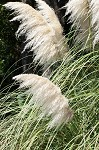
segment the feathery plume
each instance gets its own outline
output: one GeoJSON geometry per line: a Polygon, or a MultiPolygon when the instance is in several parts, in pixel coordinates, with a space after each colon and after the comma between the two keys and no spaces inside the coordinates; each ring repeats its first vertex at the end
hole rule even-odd
{"type": "Polygon", "coordinates": [[[63,31],[61,24],[59,23],[59,19],[57,18],[55,13],[52,8],[49,7],[44,1],[40,0],[34,0],[37,2],[39,11],[40,12],[43,17],[44,15],[45,20],[47,20],[47,21],[51,27],[55,30],[55,34],[58,36],[62,35],[62,31],[63,33],[62,29],[63,31]]]}
{"type": "Polygon", "coordinates": [[[88,0],[69,0],[69,2],[65,5],[66,9],[66,15],[70,14],[70,17],[69,18],[72,23],[73,21],[73,26],[74,24],[77,28],[77,29],[79,32],[77,39],[78,40],[82,40],[82,43],[86,38],[87,40],[88,35],[88,31],[90,23],[89,14],[89,5],[88,0]]]}
{"type": "Polygon", "coordinates": [[[7,9],[15,11],[14,12],[15,17],[11,20],[13,21],[17,20],[20,21],[20,24],[16,34],[18,37],[24,35],[25,35],[26,39],[26,44],[24,48],[24,50],[28,48],[32,51],[34,52],[35,56],[34,60],[35,62],[39,61],[42,66],[43,64],[45,68],[53,62],[63,58],[66,53],[66,47],[64,47],[64,37],[62,34],[62,28],[59,22],[57,17],[54,12],[46,3],[41,0],[36,0],[36,1],[38,4],[39,11],[36,10],[27,4],[26,4],[19,2],[9,2],[4,5],[7,9]]]}
{"type": "Polygon", "coordinates": [[[95,30],[95,37],[93,43],[93,45],[94,47],[96,43],[99,42],[99,0],[92,0],[90,1],[91,9],[92,17],[92,21],[91,21],[93,29],[95,30]]]}
{"type": "Polygon", "coordinates": [[[51,128],[55,126],[59,126],[63,123],[65,123],[69,121],[72,117],[72,112],[70,108],[69,109],[68,99],[64,97],[61,93],[61,92],[60,88],[52,83],[51,81],[44,77],[32,74],[21,74],[16,76],[12,78],[20,82],[20,88],[28,88],[27,91],[29,93],[33,96],[32,97],[30,101],[30,103],[36,105],[36,107],[41,109],[41,113],[42,112],[40,116],[46,116],[51,117],[51,121],[49,122],[48,127],[51,128]]]}

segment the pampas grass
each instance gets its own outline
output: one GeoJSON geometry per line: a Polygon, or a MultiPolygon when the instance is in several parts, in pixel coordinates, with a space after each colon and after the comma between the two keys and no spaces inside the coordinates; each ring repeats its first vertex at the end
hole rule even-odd
{"type": "Polygon", "coordinates": [[[90,24],[89,15],[89,10],[88,6],[89,8],[88,1],[86,0],[79,0],[81,1],[77,0],[70,0],[66,5],[66,15],[70,14],[69,20],[70,18],[71,22],[75,23],[72,25],[74,25],[78,28],[76,29],[79,30],[79,35],[78,33],[77,40],[81,41],[79,40],[85,41],[87,39],[88,35],[88,29],[90,24]]]}
{"type": "Polygon", "coordinates": [[[94,1],[96,0],[79,0],[81,1],[77,0],[68,0],[70,1],[66,4],[65,8],[66,6],[66,15],[70,14],[70,17],[69,18],[72,23],[73,21],[73,25],[76,26],[77,30],[78,32],[79,30],[78,36],[77,34],[77,39],[78,43],[80,40],[82,43],[87,41],[86,40],[92,41],[90,40],[94,37],[92,37],[94,34],[93,30],[94,32],[95,30],[95,36],[93,42],[93,46],[95,46],[95,45],[99,40],[99,2],[98,0],[94,1]]]}
{"type": "Polygon", "coordinates": [[[18,37],[24,35],[25,35],[26,39],[26,44],[23,51],[29,48],[29,50],[34,52],[35,56],[34,61],[36,62],[40,61],[39,62],[42,66],[43,64],[45,68],[53,62],[54,62],[63,58],[67,51],[67,47],[64,41],[64,37],[62,34],[63,31],[61,26],[59,22],[57,17],[52,9],[44,2],[40,0],[37,0],[39,11],[36,10],[27,4],[26,4],[19,2],[10,2],[4,5],[7,9],[15,11],[14,12],[13,14],[16,16],[11,20],[14,21],[20,21],[20,24],[16,34],[18,37]]]}
{"type": "Polygon", "coordinates": [[[28,88],[27,92],[32,95],[32,97],[30,101],[30,105],[33,105],[34,102],[35,107],[40,108],[42,111],[40,115],[42,117],[47,115],[48,117],[51,116],[51,121],[49,123],[48,127],[51,128],[55,126],[59,126],[63,123],[65,123],[69,121],[70,120],[72,116],[72,112],[69,107],[68,101],[61,93],[60,88],[55,85],[50,81],[46,78],[37,75],[31,74],[23,74],[16,76],[12,79],[14,79],[20,82],[20,88],[28,88]]]}
{"type": "MultiPolygon", "coordinates": [[[[91,149],[97,150],[98,148],[99,133],[98,132],[99,121],[98,117],[99,105],[99,47],[95,47],[94,51],[89,51],[85,54],[83,53],[85,46],[81,50],[77,47],[71,49],[72,53],[72,57],[71,55],[63,59],[64,60],[53,73],[51,80],[60,87],[62,92],[65,97],[68,97],[70,106],[73,109],[74,113],[72,120],[63,126],[58,127],[60,128],[53,127],[52,129],[48,130],[49,121],[52,117],[43,116],[41,120],[40,118],[41,110],[36,108],[34,104],[36,100],[34,92],[34,99],[31,101],[34,103],[30,103],[31,99],[31,95],[25,92],[29,88],[23,89],[19,89],[11,93],[7,93],[1,98],[0,103],[1,107],[0,112],[1,117],[0,126],[1,145],[0,150],[42,150],[40,149],[47,150],[53,149],[62,150],[85,150],[83,149],[93,150],[91,149]]],[[[22,81],[20,86],[25,86],[24,82],[22,81]]],[[[32,84],[29,79],[27,82],[28,83],[32,84]]],[[[43,90],[44,95],[47,94],[43,90]]],[[[40,97],[40,100],[43,101],[40,97]]],[[[3,95],[2,91],[1,92],[3,95]]]]}
{"type": "MultiPolygon", "coordinates": [[[[77,43],[70,49],[71,55],[68,52],[68,56],[64,56],[63,60],[56,70],[53,70],[50,76],[50,81],[46,78],[42,77],[32,74],[28,75],[24,74],[14,77],[14,79],[20,82],[20,88],[17,90],[10,93],[9,92],[3,96],[1,96],[1,102],[0,100],[1,107],[0,111],[1,119],[0,127],[1,143],[1,150],[52,150],[50,149],[59,150],[98,150],[99,144],[98,145],[99,135],[99,119],[98,115],[99,107],[99,46],[92,47],[92,39],[88,38],[91,43],[90,47],[88,40],[84,41],[87,42],[82,47],[77,43]],[[71,111],[68,105],[68,100],[69,98],[69,103],[74,112],[74,116],[71,121],[66,124],[63,122],[68,121],[68,117],[71,111]],[[62,112],[62,108],[68,108],[63,111],[62,112]],[[70,110],[68,114],[68,109],[70,110]],[[49,131],[48,126],[50,129],[49,131]]],[[[90,16],[90,23],[95,22],[89,29],[93,28],[92,31],[96,28],[92,27],[97,25],[97,16],[94,22],[90,16]]],[[[81,11],[81,17],[84,15],[81,11]]],[[[91,0],[90,4],[95,1],[91,0]]],[[[75,10],[74,14],[78,14],[75,12],[78,10],[75,10]]],[[[75,9],[77,8],[75,2],[75,9]]],[[[83,6],[77,5],[81,8],[83,6]]],[[[40,15],[43,13],[41,10],[40,15]]],[[[83,1],[79,1],[80,4],[83,1]]],[[[45,16],[48,18],[49,15],[45,16]]],[[[83,20],[88,19],[87,17],[83,20]]],[[[97,32],[95,29],[95,34],[97,32]]],[[[0,92],[3,94],[3,91],[0,92]]]]}
{"type": "Polygon", "coordinates": [[[37,8],[38,8],[40,13],[45,19],[52,28],[54,29],[56,36],[59,36],[59,38],[63,38],[61,37],[62,33],[62,29],[63,31],[61,24],[59,23],[59,19],[57,17],[53,9],[48,6],[43,0],[36,0],[37,4],[37,8]]]}

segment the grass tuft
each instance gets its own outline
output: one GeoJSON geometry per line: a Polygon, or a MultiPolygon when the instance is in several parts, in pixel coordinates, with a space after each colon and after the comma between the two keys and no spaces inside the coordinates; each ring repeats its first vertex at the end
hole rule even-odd
{"type": "Polygon", "coordinates": [[[48,130],[47,127],[50,118],[45,117],[38,120],[38,118],[40,111],[33,106],[35,105],[29,106],[29,101],[32,95],[26,95],[25,91],[21,91],[17,90],[11,93],[8,92],[7,95],[2,96],[0,103],[1,103],[1,108],[0,112],[1,120],[0,126],[1,146],[0,150],[52,150],[50,149],[59,150],[98,150],[99,130],[99,114],[98,116],[99,108],[99,49],[97,45],[96,49],[89,49],[85,47],[81,49],[79,47],[75,47],[71,48],[69,56],[65,56],[63,62],[61,62],[58,68],[52,72],[51,80],[61,88],[63,94],[70,100],[69,102],[74,112],[74,116],[71,122],[58,128],[55,128],[48,130]]]}

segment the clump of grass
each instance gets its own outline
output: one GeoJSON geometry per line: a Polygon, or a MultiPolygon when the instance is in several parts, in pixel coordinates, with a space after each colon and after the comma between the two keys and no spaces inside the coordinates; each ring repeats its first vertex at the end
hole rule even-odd
{"type": "Polygon", "coordinates": [[[1,101],[2,105],[1,113],[2,117],[1,124],[1,149],[14,150],[26,150],[33,149],[37,150],[41,149],[45,150],[54,149],[61,150],[59,149],[68,150],[72,149],[81,150],[86,149],[90,150],[94,149],[98,149],[98,144],[99,120],[98,116],[99,106],[99,75],[98,77],[99,71],[99,51],[98,46],[96,49],[89,51],[85,52],[87,48],[83,48],[77,51],[73,48],[71,51],[72,55],[70,55],[66,58],[64,60],[56,70],[52,73],[51,80],[61,88],[62,92],[70,101],[70,105],[74,112],[74,116],[71,122],[65,125],[64,125],[57,129],[55,128],[48,130],[47,127],[50,118],[44,117],[38,120],[39,112],[41,111],[32,106],[28,107],[28,103],[32,95],[26,95],[24,91],[16,91],[9,94],[3,97],[1,101]]]}

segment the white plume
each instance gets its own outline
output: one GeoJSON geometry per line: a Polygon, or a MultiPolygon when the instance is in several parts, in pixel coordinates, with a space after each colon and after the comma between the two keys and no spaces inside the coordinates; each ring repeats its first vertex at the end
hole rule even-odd
{"type": "Polygon", "coordinates": [[[94,47],[96,43],[99,42],[99,0],[69,0],[69,2],[65,5],[66,9],[66,15],[69,14],[70,14],[70,19],[77,28],[77,29],[79,32],[77,36],[77,39],[81,40],[85,42],[89,36],[93,34],[93,31],[95,31],[95,37],[93,41],[93,45],[94,47]]]}
{"type": "Polygon", "coordinates": [[[41,113],[42,112],[40,116],[49,116],[51,117],[51,121],[49,122],[48,127],[51,128],[55,126],[59,126],[63,123],[65,123],[69,121],[72,117],[72,112],[70,108],[69,109],[68,99],[63,96],[59,87],[53,84],[51,81],[44,77],[32,74],[20,74],[22,75],[15,76],[13,79],[20,82],[20,88],[28,88],[27,91],[28,93],[32,94],[32,99],[31,97],[30,103],[36,105],[36,107],[41,109],[41,113]]]}
{"type": "Polygon", "coordinates": [[[95,37],[93,42],[93,46],[95,46],[96,43],[99,42],[99,0],[91,0],[90,4],[91,3],[92,20],[92,25],[95,32],[95,37]]]}
{"type": "Polygon", "coordinates": [[[62,29],[63,31],[61,24],[59,22],[58,18],[57,18],[55,13],[53,9],[48,6],[44,1],[40,0],[34,0],[38,3],[38,7],[40,14],[41,12],[42,17],[43,15],[44,17],[52,28],[55,30],[55,34],[58,36],[62,35],[62,29]]]}
{"type": "Polygon", "coordinates": [[[66,15],[70,14],[70,19],[77,28],[78,31],[79,29],[79,33],[77,39],[78,40],[82,40],[83,42],[86,38],[87,40],[88,35],[88,31],[90,23],[89,14],[89,9],[88,0],[69,0],[69,2],[65,5],[66,9],[66,15]]]}
{"type": "Polygon", "coordinates": [[[38,9],[39,7],[40,11],[38,11],[33,8],[27,4],[26,4],[19,2],[9,2],[4,5],[7,9],[15,11],[14,12],[15,17],[11,20],[13,21],[16,20],[20,21],[20,24],[17,32],[16,35],[19,36],[25,35],[26,39],[26,44],[24,50],[28,48],[32,51],[34,51],[35,56],[34,61],[36,62],[38,61],[46,67],[47,66],[53,62],[64,57],[64,54],[66,54],[66,44],[64,48],[64,37],[62,34],[62,28],[59,22],[57,17],[54,12],[46,3],[41,0],[36,0],[37,4],[38,2],[38,9]]]}

